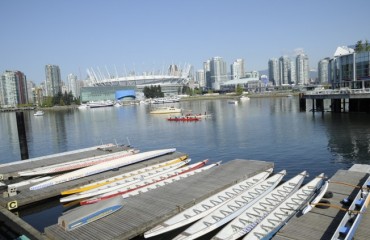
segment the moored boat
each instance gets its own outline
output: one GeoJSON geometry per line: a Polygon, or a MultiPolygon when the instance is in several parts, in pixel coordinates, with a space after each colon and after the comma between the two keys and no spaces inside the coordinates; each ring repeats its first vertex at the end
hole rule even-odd
{"type": "Polygon", "coordinates": [[[105,100],[107,101],[91,101],[86,104],[90,107],[88,108],[97,108],[106,107],[110,107],[114,106],[114,102],[110,100],[105,100]]]}
{"type": "Polygon", "coordinates": [[[329,185],[329,181],[326,181],[315,198],[310,202],[307,205],[302,211],[302,213],[303,215],[307,213],[312,210],[315,205],[318,204],[325,194],[327,190],[329,185]]]}
{"type": "Polygon", "coordinates": [[[146,167],[136,170],[125,173],[112,177],[98,181],[91,183],[72,189],[66,190],[61,192],[61,195],[66,195],[78,193],[86,191],[97,188],[101,186],[107,185],[107,184],[125,179],[125,178],[137,176],[143,173],[157,169],[158,169],[171,165],[178,163],[187,159],[188,155],[184,155],[180,157],[175,159],[174,159],[161,163],[146,167]]]}
{"type": "Polygon", "coordinates": [[[322,185],[324,180],[323,181],[324,174],[319,175],[298,190],[272,211],[249,232],[242,240],[257,239],[271,239],[287,222],[292,216],[298,212],[301,208],[314,194],[322,185]]]}
{"type": "Polygon", "coordinates": [[[95,197],[84,200],[79,203],[82,205],[86,205],[95,203],[104,200],[114,197],[122,195],[133,191],[150,185],[164,180],[178,175],[187,173],[188,172],[202,167],[206,164],[208,160],[204,160],[204,161],[192,164],[188,166],[182,168],[178,170],[173,171],[157,176],[151,178],[145,179],[144,180],[131,185],[125,186],[122,188],[117,189],[113,191],[102,194],[95,197]]]}
{"type": "Polygon", "coordinates": [[[65,182],[71,181],[77,179],[92,175],[106,171],[122,167],[131,164],[147,160],[156,157],[171,153],[177,150],[174,148],[166,149],[150,151],[136,154],[119,159],[101,163],[91,166],[69,172],[56,177],[36,185],[30,187],[30,190],[36,190],[44,188],[65,182]]]}
{"type": "Polygon", "coordinates": [[[39,110],[38,112],[37,110],[35,114],[34,112],[34,116],[43,116],[44,114],[44,112],[39,110]]]}
{"type": "Polygon", "coordinates": [[[345,214],[333,235],[331,240],[349,240],[353,238],[357,229],[370,202],[370,196],[369,192],[370,188],[370,178],[369,176],[363,185],[352,202],[348,210],[345,214]]]}
{"type": "Polygon", "coordinates": [[[116,190],[114,189],[119,189],[129,185],[135,184],[148,178],[163,174],[174,170],[183,166],[188,163],[191,159],[186,159],[186,160],[160,168],[154,169],[150,171],[144,172],[138,175],[134,175],[121,180],[112,182],[102,186],[86,191],[74,194],[60,199],[60,202],[67,202],[85,198],[91,197],[109,192],[116,190]]]}
{"type": "Polygon", "coordinates": [[[101,163],[118,159],[135,154],[140,151],[136,149],[130,149],[122,151],[115,153],[108,154],[106,155],[98,156],[67,162],[56,164],[51,165],[18,172],[19,176],[32,176],[50,174],[65,172],[86,167],[94,165],[101,163]]]}
{"type": "Polygon", "coordinates": [[[286,171],[284,170],[265,180],[254,186],[247,191],[239,195],[216,209],[203,218],[198,221],[185,230],[173,239],[179,240],[188,239],[194,239],[204,235],[214,230],[232,220],[249,207],[257,201],[273,190],[280,182],[286,174],[286,171]]]}
{"type": "Polygon", "coordinates": [[[170,107],[159,107],[154,109],[149,112],[152,114],[164,114],[181,113],[182,111],[182,109],[180,108],[176,108],[172,106],[170,107]]]}
{"type": "Polygon", "coordinates": [[[218,234],[211,239],[216,240],[222,240],[226,239],[228,240],[237,239],[241,237],[249,232],[268,214],[286,199],[299,189],[306,175],[305,171],[293,177],[276,188],[264,197],[262,198],[247,209],[232,221],[225,226],[218,234]]]}
{"type": "Polygon", "coordinates": [[[246,191],[255,185],[264,180],[272,173],[273,169],[272,168],[263,172],[251,177],[228,188],[220,192],[215,194],[210,197],[187,209],[178,214],[159,225],[148,231],[144,233],[144,237],[147,238],[155,236],[181,227],[200,219],[216,209],[242,193],[246,191]]]}

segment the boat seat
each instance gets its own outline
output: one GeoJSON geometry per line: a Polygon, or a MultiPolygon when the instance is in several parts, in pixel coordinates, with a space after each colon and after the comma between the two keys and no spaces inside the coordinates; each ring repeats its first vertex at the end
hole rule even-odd
{"type": "Polygon", "coordinates": [[[349,227],[344,226],[339,229],[339,234],[343,236],[347,235],[350,229],[349,227]]]}
{"type": "Polygon", "coordinates": [[[360,199],[356,200],[355,204],[357,208],[361,208],[361,207],[364,203],[364,199],[360,199]]]}

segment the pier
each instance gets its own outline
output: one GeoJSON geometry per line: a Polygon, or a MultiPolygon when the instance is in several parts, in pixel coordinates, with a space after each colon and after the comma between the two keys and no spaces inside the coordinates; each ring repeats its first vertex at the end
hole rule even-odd
{"type": "Polygon", "coordinates": [[[370,88],[355,89],[344,88],[335,90],[329,89],[317,89],[312,91],[308,91],[305,93],[300,95],[300,110],[306,110],[307,100],[308,99],[312,100],[312,112],[324,112],[324,101],[329,100],[331,101],[331,111],[334,112],[370,112],[370,88]]]}
{"type": "MultiPolygon", "coordinates": [[[[107,239],[143,239],[143,233],[183,210],[224,189],[251,176],[275,166],[272,162],[253,160],[236,159],[225,163],[204,172],[161,187],[157,189],[125,199],[123,207],[117,211],[105,217],[70,231],[65,231],[63,227],[57,224],[53,224],[45,228],[43,232],[38,231],[15,214],[16,208],[9,211],[13,206],[9,206],[9,202],[16,202],[17,208],[31,206],[37,210],[37,202],[46,201],[58,204],[60,192],[64,190],[133,170],[179,157],[185,153],[176,152],[170,154],[127,166],[113,171],[109,171],[73,181],[57,185],[36,191],[30,191],[28,187],[20,188],[15,196],[0,197],[0,223],[11,232],[15,232],[19,235],[24,235],[31,239],[107,239]]],[[[345,212],[335,208],[317,208],[303,216],[296,215],[277,233],[273,239],[287,240],[292,239],[328,239],[334,232],[345,212]]],[[[334,176],[330,177],[329,191],[333,193],[331,198],[326,199],[333,205],[342,206],[341,202],[344,198],[354,196],[359,190],[353,186],[362,185],[370,172],[370,165],[354,165],[350,170],[339,170],[334,176]],[[347,184],[337,184],[333,182],[342,182],[347,184]]],[[[48,156],[30,160],[41,166],[48,160],[61,158],[71,160],[75,157],[79,157],[97,154],[105,154],[111,151],[117,151],[124,149],[114,145],[99,151],[96,147],[48,156]]],[[[363,219],[355,235],[356,239],[367,239],[370,233],[368,226],[370,222],[370,212],[365,212],[363,219]]],[[[163,239],[171,239],[185,229],[181,228],[159,236],[163,239]]],[[[6,164],[1,168],[8,167],[24,169],[23,164],[30,164],[25,161],[19,161],[14,163],[6,164]]],[[[11,176],[17,171],[13,169],[4,176],[11,176]]],[[[211,238],[216,232],[212,232],[205,236],[211,238]]],[[[70,209],[66,206],[66,212],[70,209]]]]}

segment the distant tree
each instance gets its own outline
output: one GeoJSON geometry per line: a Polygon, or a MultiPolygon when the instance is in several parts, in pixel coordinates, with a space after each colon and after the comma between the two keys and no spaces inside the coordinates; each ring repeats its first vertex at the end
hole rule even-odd
{"type": "Polygon", "coordinates": [[[358,52],[362,52],[363,51],[363,47],[362,40],[361,40],[357,41],[357,42],[355,46],[355,51],[358,52]]]}
{"type": "Polygon", "coordinates": [[[236,89],[235,93],[236,91],[236,95],[241,95],[243,92],[243,88],[241,84],[237,84],[236,89]]]}
{"type": "Polygon", "coordinates": [[[55,98],[48,96],[43,98],[42,107],[51,107],[55,104],[53,104],[53,99],[55,98]]]}
{"type": "Polygon", "coordinates": [[[365,45],[365,51],[370,51],[370,46],[368,41],[366,38],[365,45]]]}

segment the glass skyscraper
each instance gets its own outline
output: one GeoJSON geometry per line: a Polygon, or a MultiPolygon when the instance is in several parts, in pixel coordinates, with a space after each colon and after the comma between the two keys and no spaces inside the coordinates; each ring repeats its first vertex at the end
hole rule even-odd
{"type": "Polygon", "coordinates": [[[61,76],[59,66],[55,65],[46,65],[45,68],[45,73],[46,77],[45,84],[45,95],[48,96],[54,96],[58,94],[62,89],[61,90],[62,85],[61,76]]]}

